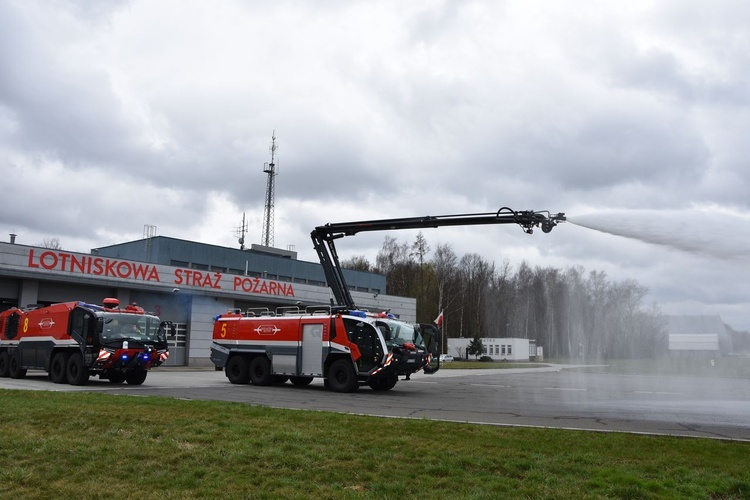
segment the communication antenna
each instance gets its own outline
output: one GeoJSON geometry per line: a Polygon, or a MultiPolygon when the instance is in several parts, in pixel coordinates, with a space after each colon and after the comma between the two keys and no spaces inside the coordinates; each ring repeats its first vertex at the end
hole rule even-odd
{"type": "Polygon", "coordinates": [[[272,136],[272,142],[270,147],[271,159],[270,163],[264,163],[264,172],[268,174],[267,179],[266,198],[264,214],[262,238],[262,244],[267,247],[273,247],[274,243],[274,208],[275,186],[275,177],[277,174],[275,160],[275,154],[277,149],[275,131],[274,129],[272,136]]]}
{"type": "Polygon", "coordinates": [[[243,211],[243,217],[241,226],[237,228],[236,233],[238,237],[238,242],[240,245],[240,249],[243,250],[245,249],[244,243],[245,241],[245,235],[247,231],[247,224],[245,218],[245,214],[243,211]]]}
{"type": "Polygon", "coordinates": [[[145,241],[144,253],[146,253],[146,261],[150,262],[151,258],[152,242],[153,237],[156,235],[157,226],[155,225],[144,224],[143,234],[143,238],[145,241]]]}

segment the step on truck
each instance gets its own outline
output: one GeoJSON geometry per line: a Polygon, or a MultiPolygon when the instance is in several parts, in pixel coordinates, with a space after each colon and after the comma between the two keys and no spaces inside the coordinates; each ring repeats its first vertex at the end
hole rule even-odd
{"type": "Polygon", "coordinates": [[[409,333],[410,337],[399,340],[391,335],[391,328],[386,325],[386,319],[363,311],[329,306],[310,306],[303,309],[296,307],[282,307],[272,311],[264,308],[230,311],[215,318],[210,359],[218,370],[223,370],[231,383],[262,385],[284,384],[289,381],[296,386],[307,386],[316,378],[323,378],[325,387],[336,392],[354,392],[364,384],[376,391],[388,391],[396,385],[399,375],[411,374],[418,369],[428,367],[434,359],[421,337],[415,337],[413,328],[409,333]]]}
{"type": "Polygon", "coordinates": [[[109,298],[99,305],[76,301],[20,309],[13,308],[0,313],[0,377],[24,378],[30,368],[47,371],[52,382],[62,384],[85,385],[90,377],[96,375],[113,383],[141,384],[145,381],[148,370],[165,362],[168,357],[167,335],[174,335],[175,328],[172,322],[163,321],[134,304],[119,309],[119,299],[109,298]]]}

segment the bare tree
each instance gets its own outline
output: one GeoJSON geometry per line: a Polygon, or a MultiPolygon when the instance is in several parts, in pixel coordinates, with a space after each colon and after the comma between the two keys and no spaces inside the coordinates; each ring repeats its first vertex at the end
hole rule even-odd
{"type": "Polygon", "coordinates": [[[414,292],[418,265],[412,259],[409,250],[409,245],[405,243],[401,244],[394,237],[386,236],[383,245],[376,258],[376,264],[377,270],[386,276],[387,282],[387,293],[392,295],[409,296],[416,296],[414,292]]]}
{"type": "Polygon", "coordinates": [[[417,319],[421,318],[427,321],[427,312],[433,309],[432,304],[428,304],[428,299],[427,289],[433,276],[430,266],[426,264],[426,257],[430,250],[428,243],[421,231],[417,235],[414,242],[411,247],[411,257],[416,257],[418,266],[418,277],[416,289],[417,307],[417,319]]]}
{"type": "Polygon", "coordinates": [[[479,254],[464,254],[459,263],[460,286],[462,299],[462,328],[465,324],[466,330],[475,335],[484,336],[483,325],[484,304],[486,300],[488,287],[491,277],[494,273],[494,265],[484,259],[479,254]]]}
{"type": "Polygon", "coordinates": [[[372,268],[367,258],[363,255],[356,255],[348,259],[341,261],[341,267],[345,269],[355,270],[362,271],[370,272],[372,268]]]}
{"type": "Polygon", "coordinates": [[[62,249],[62,247],[58,238],[54,237],[52,238],[45,238],[42,243],[37,246],[39,246],[45,248],[56,250],[58,250],[62,249]]]}
{"type": "Polygon", "coordinates": [[[514,273],[507,259],[496,271],[495,265],[476,254],[467,254],[459,259],[449,245],[438,245],[432,258],[427,261],[429,247],[421,232],[412,245],[400,243],[387,236],[377,259],[377,269],[387,277],[389,293],[418,298],[417,317],[420,322],[430,321],[443,310],[444,353],[448,337],[474,337],[503,336],[535,339],[549,357],[571,357],[600,358],[653,356],[666,350],[664,319],[656,305],[649,309],[643,307],[642,302],[649,290],[633,280],[611,282],[604,271],[587,271],[581,265],[563,270],[552,268],[532,267],[523,261],[514,273]]]}

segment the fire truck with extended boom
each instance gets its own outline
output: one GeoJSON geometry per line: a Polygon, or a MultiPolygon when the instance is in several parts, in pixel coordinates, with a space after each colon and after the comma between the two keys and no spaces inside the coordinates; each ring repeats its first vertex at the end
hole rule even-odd
{"type": "Polygon", "coordinates": [[[119,299],[106,298],[101,306],[78,301],[53,304],[46,307],[13,308],[0,313],[0,377],[24,378],[28,369],[46,370],[52,382],[85,385],[91,375],[96,375],[113,383],[143,384],[150,368],[161,365],[168,357],[167,335],[174,335],[174,324],[160,319],[134,304],[119,309],[119,299]]]}
{"type": "Polygon", "coordinates": [[[530,235],[537,226],[547,233],[566,218],[563,213],[516,211],[504,207],[496,212],[377,220],[328,224],[317,227],[310,234],[334,298],[330,306],[320,306],[280,308],[275,311],[255,309],[230,311],[215,318],[210,359],[218,369],[224,369],[229,381],[236,384],[271,385],[290,381],[297,386],[308,385],[316,377],[323,377],[327,388],[340,392],[352,392],[365,383],[375,390],[389,390],[395,386],[399,376],[408,377],[419,369],[431,374],[439,369],[440,342],[438,328],[429,324],[412,325],[396,319],[386,312],[374,313],[357,308],[345,280],[334,243],[336,239],[366,231],[373,231],[487,224],[517,224],[530,235]]]}

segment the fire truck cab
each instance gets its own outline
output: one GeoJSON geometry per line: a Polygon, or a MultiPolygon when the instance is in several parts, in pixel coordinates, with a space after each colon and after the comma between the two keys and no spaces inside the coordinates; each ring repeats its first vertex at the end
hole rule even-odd
{"type": "Polygon", "coordinates": [[[397,374],[408,380],[413,373],[420,371],[429,374],[435,373],[439,368],[440,342],[440,332],[434,325],[426,324],[412,324],[400,320],[385,312],[374,314],[367,314],[375,317],[375,325],[381,332],[386,340],[388,351],[398,354],[401,361],[397,374]]]}
{"type": "Polygon", "coordinates": [[[0,377],[23,378],[29,369],[46,370],[52,382],[84,385],[93,374],[115,383],[143,384],[150,368],[161,365],[168,357],[167,334],[175,331],[171,322],[164,322],[133,304],[120,309],[118,299],[105,299],[103,305],[74,302],[53,304],[46,307],[14,308],[0,313],[0,377]]]}

